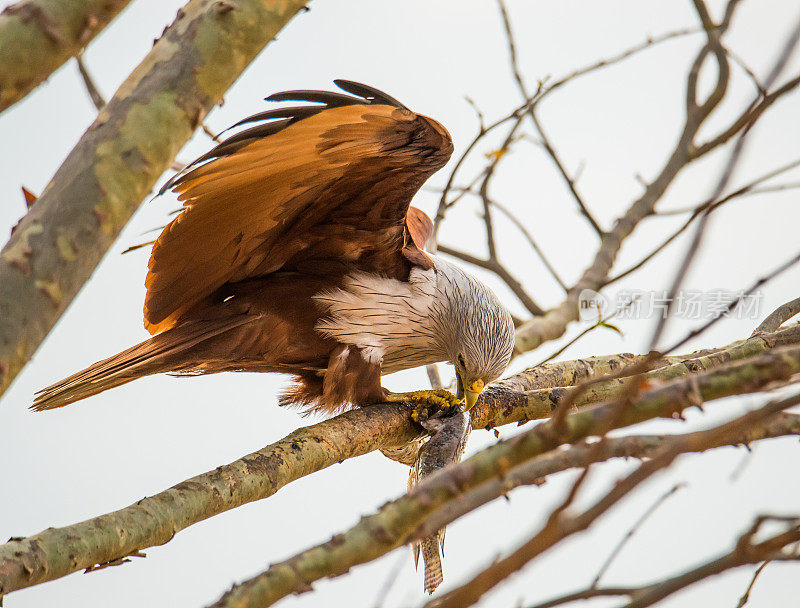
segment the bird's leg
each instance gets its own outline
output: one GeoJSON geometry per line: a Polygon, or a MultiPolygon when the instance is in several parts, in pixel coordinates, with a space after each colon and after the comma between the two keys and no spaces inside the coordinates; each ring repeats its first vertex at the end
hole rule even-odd
{"type": "Polygon", "coordinates": [[[384,389],[384,401],[389,402],[397,402],[411,404],[411,418],[416,422],[420,423],[431,418],[442,418],[456,415],[462,411],[462,401],[450,392],[444,389],[434,389],[395,393],[384,389]]]}

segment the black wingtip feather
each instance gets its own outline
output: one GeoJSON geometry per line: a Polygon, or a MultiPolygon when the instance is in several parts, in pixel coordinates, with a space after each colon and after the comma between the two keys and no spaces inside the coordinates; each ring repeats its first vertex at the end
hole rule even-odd
{"type": "Polygon", "coordinates": [[[364,84],[353,81],[341,79],[334,79],[334,84],[346,92],[356,95],[374,103],[384,104],[408,110],[408,108],[398,100],[379,90],[364,84]]]}
{"type": "Polygon", "coordinates": [[[158,195],[163,194],[181,182],[191,171],[203,162],[232,153],[251,142],[278,132],[298,121],[315,115],[327,109],[352,105],[382,104],[408,110],[406,106],[396,99],[381,91],[365,84],[343,79],[335,79],[334,84],[351,95],[328,91],[310,90],[294,90],[275,93],[265,98],[266,101],[278,102],[285,101],[299,101],[318,105],[293,106],[265,111],[246,118],[225,129],[224,133],[236,127],[254,122],[267,121],[263,124],[243,130],[225,139],[210,151],[196,159],[181,171],[172,176],[159,190],[158,195]]]}
{"type": "Polygon", "coordinates": [[[285,101],[300,101],[324,104],[329,107],[337,107],[364,103],[363,99],[349,95],[333,92],[314,90],[292,90],[273,94],[265,98],[266,101],[276,102],[285,101]]]}
{"type": "Polygon", "coordinates": [[[283,118],[290,118],[295,121],[312,116],[324,110],[325,106],[295,106],[270,110],[256,114],[239,121],[226,129],[221,133],[224,133],[236,127],[253,122],[283,118]]]}

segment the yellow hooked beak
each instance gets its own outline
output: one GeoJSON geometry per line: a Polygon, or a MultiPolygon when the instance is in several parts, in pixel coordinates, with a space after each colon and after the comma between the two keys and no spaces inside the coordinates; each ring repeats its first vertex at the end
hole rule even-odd
{"type": "Polygon", "coordinates": [[[471,410],[476,403],[485,385],[484,381],[482,379],[478,379],[464,389],[465,399],[465,411],[471,410]]]}

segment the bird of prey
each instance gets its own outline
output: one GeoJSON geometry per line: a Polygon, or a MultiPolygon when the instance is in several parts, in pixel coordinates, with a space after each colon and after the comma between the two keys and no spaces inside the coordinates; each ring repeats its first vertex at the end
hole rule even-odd
{"type": "Polygon", "coordinates": [[[515,333],[510,315],[490,290],[459,267],[423,250],[433,224],[423,212],[408,205],[424,182],[447,162],[454,148],[447,130],[438,121],[415,113],[389,95],[357,82],[336,80],[343,93],[303,90],[274,94],[266,100],[302,102],[252,115],[233,126],[256,123],[228,138],[169,180],[161,191],[174,190],[184,207],[154,242],[145,284],[144,322],[152,337],[38,392],[33,410],[57,408],[153,373],[205,374],[229,371],[276,372],[294,375],[295,382],[281,398],[281,402],[327,413],[383,401],[410,401],[417,407],[458,403],[454,396],[430,391],[392,394],[381,387],[380,375],[440,361],[452,361],[465,394],[466,408],[473,406],[484,386],[499,377],[510,361],[515,333]]]}

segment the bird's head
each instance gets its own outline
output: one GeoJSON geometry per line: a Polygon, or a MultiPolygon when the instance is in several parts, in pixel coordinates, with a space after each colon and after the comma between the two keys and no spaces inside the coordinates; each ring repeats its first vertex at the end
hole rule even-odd
{"type": "Polygon", "coordinates": [[[485,386],[499,378],[510,363],[515,343],[515,328],[510,314],[490,289],[472,277],[462,271],[451,274],[448,287],[450,338],[447,349],[450,362],[454,365],[460,386],[463,390],[467,411],[474,406],[485,386]]]}
{"type": "MultiPolygon", "coordinates": [[[[514,331],[513,322],[506,324],[504,319],[498,318],[496,323],[491,324],[486,328],[487,332],[480,341],[466,341],[462,343],[462,347],[453,359],[453,363],[456,371],[459,388],[463,390],[466,412],[474,406],[483,390],[486,386],[500,377],[507,367],[510,361],[514,344],[514,331]]],[[[504,313],[509,314],[503,309],[504,313]]]]}

